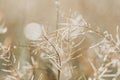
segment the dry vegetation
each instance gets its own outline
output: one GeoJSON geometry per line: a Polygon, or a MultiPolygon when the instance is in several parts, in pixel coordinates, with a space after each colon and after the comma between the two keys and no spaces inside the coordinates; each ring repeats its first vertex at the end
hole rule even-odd
{"type": "MultiPolygon", "coordinates": [[[[57,29],[58,27],[59,26],[64,28],[59,29],[54,32],[50,34],[47,31],[43,26],[42,29],[42,33],[41,37],[37,40],[28,40],[24,45],[20,43],[20,44],[13,42],[12,43],[12,39],[8,38],[3,42],[0,43],[0,80],[119,80],[120,78],[120,30],[118,25],[116,28],[116,36],[114,36],[107,31],[107,30],[103,32],[100,30],[100,27],[96,27],[92,26],[85,21],[82,16],[78,14],[75,12],[72,16],[68,17],[62,15],[62,18],[64,18],[66,22],[62,23],[59,22],[59,20],[61,12],[59,11],[60,7],[59,0],[56,0],[55,4],[56,4],[57,19],[56,24],[57,29]],[[20,50],[22,50],[25,54],[21,54],[17,52],[20,50]],[[26,50],[26,52],[23,51],[26,50]]],[[[0,34],[2,33],[4,34],[7,30],[7,28],[2,27],[0,30],[0,34]]]]}
{"type": "Polygon", "coordinates": [[[48,34],[44,27],[42,29],[43,33],[41,37],[38,40],[28,41],[26,45],[14,44],[14,43],[8,46],[7,46],[2,43],[0,45],[0,80],[119,80],[120,78],[120,47],[119,26],[116,27],[116,35],[114,39],[111,34],[107,31],[103,32],[98,28],[100,27],[92,27],[88,24],[86,22],[82,17],[83,16],[79,15],[73,14],[75,15],[69,18],[66,18],[67,23],[60,23],[59,26],[67,26],[65,27],[60,29],[50,34],[48,34]],[[16,49],[20,49],[18,48],[21,47],[28,49],[27,55],[27,59],[23,59],[23,60],[27,60],[22,63],[21,62],[22,57],[21,57],[16,53],[16,49]]]}

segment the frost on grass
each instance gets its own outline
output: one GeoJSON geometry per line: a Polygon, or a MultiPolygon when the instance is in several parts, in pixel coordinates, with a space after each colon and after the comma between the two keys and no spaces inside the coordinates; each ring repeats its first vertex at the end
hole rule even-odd
{"type": "Polygon", "coordinates": [[[64,23],[59,23],[59,26],[66,26],[50,34],[49,35],[46,31],[44,27],[42,27],[42,32],[41,37],[37,40],[28,41],[26,45],[22,46],[17,44],[11,45],[8,47],[1,43],[0,46],[0,60],[1,64],[0,71],[0,80],[119,80],[120,76],[120,39],[119,35],[120,31],[119,30],[119,26],[116,27],[116,34],[115,39],[108,31],[102,32],[96,28],[90,25],[84,20],[82,16],[77,14],[78,13],[74,13],[71,17],[67,18],[66,17],[64,18],[68,21],[64,23]],[[15,50],[19,48],[20,47],[27,47],[28,49],[28,53],[25,53],[29,56],[27,57],[29,58],[25,59],[24,64],[19,61],[18,55],[15,50]],[[94,44],[92,40],[96,40],[95,39],[99,41],[94,42],[94,44]],[[100,40],[96,39],[96,35],[98,39],[100,40]]]}

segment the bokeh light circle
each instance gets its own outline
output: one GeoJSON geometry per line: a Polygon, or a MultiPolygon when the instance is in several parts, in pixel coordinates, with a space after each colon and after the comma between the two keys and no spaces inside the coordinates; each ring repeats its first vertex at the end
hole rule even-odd
{"type": "Polygon", "coordinates": [[[24,33],[26,38],[30,40],[35,40],[39,39],[42,33],[42,25],[41,25],[37,23],[30,23],[26,25],[24,29],[24,33]]]}

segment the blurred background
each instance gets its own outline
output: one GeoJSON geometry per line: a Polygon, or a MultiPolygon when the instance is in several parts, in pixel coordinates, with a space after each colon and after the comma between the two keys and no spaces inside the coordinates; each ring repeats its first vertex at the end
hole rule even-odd
{"type": "MultiPolygon", "coordinates": [[[[23,28],[29,23],[34,22],[45,25],[48,29],[49,32],[55,31],[57,29],[56,26],[56,18],[57,14],[56,13],[56,9],[55,0],[0,0],[0,24],[2,24],[2,22],[5,22],[5,25],[8,29],[7,33],[4,35],[8,36],[7,35],[17,38],[17,39],[24,36],[23,32],[23,28]]],[[[102,30],[106,30],[112,31],[113,34],[114,32],[114,30],[113,29],[117,26],[115,25],[120,25],[120,1],[118,0],[59,0],[60,2],[60,8],[65,14],[70,15],[71,13],[76,11],[82,15],[83,15],[84,19],[89,23],[94,26],[99,26],[102,30]]],[[[3,35],[0,34],[1,40],[3,36],[3,35]]]]}
{"type": "MultiPolygon", "coordinates": [[[[6,29],[7,27],[7,31],[4,30],[5,34],[1,34],[0,32],[0,40],[2,43],[3,41],[5,45],[9,45],[10,44],[14,41],[16,43],[20,43],[24,44],[25,40],[26,40],[25,36],[24,31],[25,26],[30,23],[36,23],[44,25],[48,30],[48,32],[52,32],[61,27],[57,26],[56,27],[57,18],[57,14],[56,7],[57,7],[55,3],[57,0],[0,0],[0,29],[6,29]]],[[[115,31],[117,25],[120,25],[120,1],[118,0],[59,0],[60,6],[59,4],[59,8],[61,12],[62,11],[66,16],[73,14],[74,12],[78,12],[78,14],[81,14],[86,21],[93,26],[97,26],[103,31],[107,30],[113,34],[114,35],[116,31],[116,29],[115,31]]],[[[59,19],[59,22],[64,22],[64,20],[63,19],[59,19]]]]}
{"type": "MultiPolygon", "coordinates": [[[[5,26],[8,27],[8,34],[15,35],[14,33],[22,33],[22,28],[28,23],[32,22],[36,22],[42,24],[43,24],[48,27],[48,29],[50,32],[56,30],[56,9],[55,0],[18,0],[20,1],[12,0],[0,0],[0,20],[3,20],[5,21],[5,26]]],[[[104,28],[112,30],[112,28],[116,27],[116,25],[119,25],[120,17],[120,1],[118,0],[59,0],[60,2],[60,7],[63,12],[68,15],[69,15],[73,12],[78,11],[84,17],[86,21],[92,25],[97,26],[104,27],[104,28]],[[71,8],[71,12],[69,11],[71,8]]],[[[0,21],[1,24],[2,21],[0,21]]]]}
{"type": "MultiPolygon", "coordinates": [[[[49,34],[50,33],[62,27],[56,26],[56,23],[58,18],[57,15],[56,6],[55,2],[58,0],[0,0],[0,42],[2,42],[7,46],[11,45],[13,43],[19,43],[24,44],[26,40],[26,38],[24,32],[24,28],[30,23],[38,23],[33,25],[41,24],[45,26],[48,30],[49,34]]],[[[114,35],[116,34],[116,26],[119,25],[120,25],[120,0],[59,0],[60,4],[59,6],[60,10],[61,11],[66,15],[68,16],[75,12],[77,12],[82,15],[85,20],[90,24],[93,26],[97,26],[103,31],[107,30],[114,35]]],[[[23,57],[19,59],[22,61],[24,61],[27,50],[25,48],[21,48],[16,52],[23,53],[19,56],[23,57]],[[25,55],[22,55],[23,54],[25,55]]],[[[63,19],[59,19],[59,22],[64,22],[64,20],[63,19]]],[[[34,28],[31,28],[31,30],[34,30],[34,28]]],[[[29,31],[28,33],[25,34],[29,34],[29,31]]],[[[31,31],[30,33],[32,33],[31,31]]],[[[37,34],[36,32],[35,34],[37,34]]],[[[39,34],[39,31],[38,32],[39,34]]],[[[29,38],[29,35],[28,36],[29,38]]]]}

